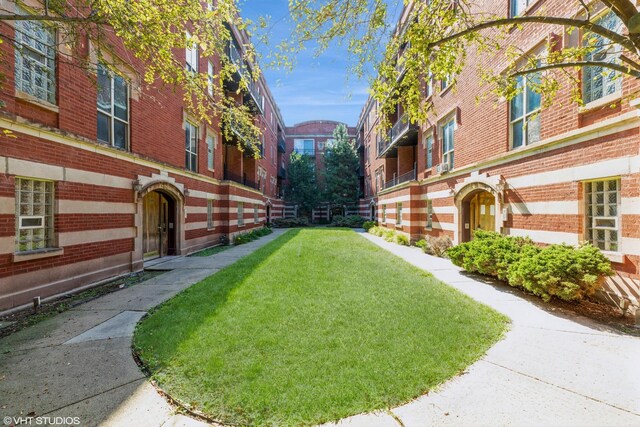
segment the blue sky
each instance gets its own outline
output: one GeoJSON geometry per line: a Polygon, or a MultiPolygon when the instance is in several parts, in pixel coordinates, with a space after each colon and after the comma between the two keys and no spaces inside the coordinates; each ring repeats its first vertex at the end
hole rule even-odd
{"type": "MultiPolygon", "coordinates": [[[[286,125],[290,126],[303,121],[320,119],[341,121],[354,126],[367,97],[368,83],[366,79],[358,80],[354,77],[347,79],[348,65],[346,48],[334,46],[317,59],[310,50],[298,55],[296,68],[292,71],[268,69],[263,70],[271,91],[280,108],[286,125]]],[[[288,0],[241,0],[240,4],[242,17],[256,22],[259,16],[270,15],[273,29],[270,35],[271,43],[276,44],[290,33],[291,26],[288,16],[288,0]]],[[[266,57],[270,48],[254,40],[257,50],[266,57]]]]}

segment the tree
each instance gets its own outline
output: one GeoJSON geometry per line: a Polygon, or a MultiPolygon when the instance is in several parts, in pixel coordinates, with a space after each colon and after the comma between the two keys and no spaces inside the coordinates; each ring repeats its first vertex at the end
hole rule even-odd
{"type": "MultiPolygon", "coordinates": [[[[211,124],[216,116],[225,123],[225,133],[232,128],[246,141],[256,141],[248,147],[257,155],[260,132],[248,107],[236,102],[233,96],[225,91],[223,83],[239,72],[243,75],[238,90],[247,90],[250,82],[259,78],[260,72],[253,46],[243,45],[242,61],[250,66],[238,65],[240,61],[230,59],[228,51],[232,38],[231,27],[244,31],[246,24],[239,15],[236,0],[221,0],[201,2],[197,0],[43,0],[40,7],[27,6],[23,1],[9,0],[0,11],[0,24],[12,22],[18,35],[23,30],[19,25],[42,25],[54,29],[57,36],[57,61],[85,69],[88,77],[94,80],[98,63],[114,72],[124,69],[137,71],[137,77],[130,82],[133,87],[174,89],[184,100],[185,107],[194,118],[211,124]],[[213,85],[209,84],[208,70],[191,70],[186,68],[182,59],[186,48],[196,47],[200,57],[216,57],[220,59],[220,68],[214,70],[213,85]],[[88,52],[82,46],[92,46],[88,52]]],[[[14,43],[7,32],[2,32],[6,42],[14,43]]],[[[9,61],[0,52],[0,63],[9,61]]],[[[0,83],[3,77],[0,69],[0,83]]]]}
{"type": "MultiPolygon", "coordinates": [[[[502,55],[504,60],[499,69],[480,71],[480,75],[487,84],[487,92],[510,100],[522,91],[522,79],[526,78],[529,87],[543,95],[544,106],[550,106],[560,88],[570,85],[572,101],[583,104],[580,73],[588,78],[616,80],[623,74],[636,78],[640,77],[640,16],[632,0],[602,0],[594,2],[583,0],[568,0],[580,14],[570,17],[553,15],[553,9],[543,7],[505,17],[483,10],[482,5],[490,5],[489,0],[434,0],[409,2],[409,14],[392,34],[384,54],[376,56],[377,46],[395,23],[390,22],[388,11],[402,6],[403,1],[388,2],[384,0],[291,0],[289,6],[295,24],[295,29],[290,39],[280,45],[280,54],[284,57],[312,45],[317,46],[316,53],[320,54],[333,42],[345,43],[354,59],[353,70],[361,76],[368,61],[375,60],[377,77],[372,86],[372,96],[381,104],[383,112],[393,112],[399,102],[403,104],[412,122],[425,122],[433,106],[424,100],[425,79],[452,80],[455,87],[456,77],[465,67],[468,51],[488,56],[502,55]],[[551,34],[543,52],[525,52],[517,46],[508,45],[504,42],[513,32],[521,31],[525,25],[537,25],[537,34],[551,34]],[[563,31],[570,43],[561,43],[563,31]]],[[[387,125],[385,114],[381,114],[383,125],[387,125]]]]}
{"type": "Polygon", "coordinates": [[[359,196],[359,180],[358,176],[359,158],[355,148],[354,141],[349,138],[347,127],[343,124],[339,124],[335,129],[333,133],[333,141],[328,143],[324,153],[325,177],[325,200],[333,207],[352,206],[357,205],[359,196]]]}
{"type": "Polygon", "coordinates": [[[293,152],[291,155],[287,175],[287,182],[285,194],[285,199],[290,202],[298,205],[299,210],[302,216],[308,216],[317,205],[319,201],[320,195],[316,178],[315,161],[313,157],[293,152]]]}

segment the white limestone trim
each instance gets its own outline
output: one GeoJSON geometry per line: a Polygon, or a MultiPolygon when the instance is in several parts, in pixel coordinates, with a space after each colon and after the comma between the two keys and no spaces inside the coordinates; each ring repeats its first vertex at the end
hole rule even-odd
{"type": "Polygon", "coordinates": [[[265,204],[263,200],[245,197],[234,195],[230,195],[229,198],[230,201],[233,201],[247,203],[263,205],[265,204]]]}
{"type": "Polygon", "coordinates": [[[623,197],[621,200],[621,204],[620,208],[621,214],[626,215],[640,215],[640,197],[631,197],[627,198],[623,197]]]}
{"type": "Polygon", "coordinates": [[[420,184],[425,184],[437,182],[446,179],[450,179],[458,176],[467,174],[475,170],[484,169],[519,160],[542,153],[554,150],[638,127],[640,111],[630,111],[630,112],[587,126],[545,139],[534,144],[528,145],[484,161],[471,164],[443,175],[437,175],[422,180],[420,184]]]}
{"type": "MultiPolygon", "coordinates": [[[[453,206],[434,206],[432,207],[433,213],[438,214],[456,214],[456,207],[452,205],[453,206]]],[[[426,208],[424,208],[424,212],[426,212],[426,208]]]]}
{"type": "Polygon", "coordinates": [[[620,246],[619,251],[625,254],[632,255],[640,256],[640,238],[622,237],[620,246]]]}
{"type": "Polygon", "coordinates": [[[432,229],[438,229],[448,231],[455,231],[456,227],[456,225],[452,223],[437,222],[433,222],[432,225],[432,229]]]}
{"type": "MultiPolygon", "coordinates": [[[[186,211],[187,215],[192,214],[205,214],[208,212],[208,208],[205,206],[186,206],[185,209],[185,213],[186,211]]],[[[215,209],[215,205],[214,208],[214,212],[219,212],[222,210],[220,209],[215,209]]]]}
{"type": "Polygon", "coordinates": [[[580,235],[576,233],[540,230],[519,229],[515,228],[507,228],[505,234],[522,237],[529,237],[536,242],[550,244],[560,244],[565,243],[571,245],[578,245],[582,239],[580,235]]]}
{"type": "MultiPolygon", "coordinates": [[[[208,222],[206,221],[202,221],[200,222],[190,222],[185,224],[185,230],[192,230],[209,229],[208,226],[208,222]]],[[[222,226],[226,224],[226,221],[214,221],[214,228],[222,226]]]]}
{"type": "Polygon", "coordinates": [[[412,199],[410,195],[402,195],[404,196],[393,197],[395,198],[383,199],[378,199],[378,205],[389,204],[403,202],[408,202],[412,199]]]}
{"type": "Polygon", "coordinates": [[[448,190],[442,190],[431,192],[427,192],[423,197],[423,199],[431,199],[431,200],[443,198],[453,197],[451,190],[446,189],[448,190]]]}
{"type": "Polygon", "coordinates": [[[74,232],[66,232],[58,234],[58,245],[62,247],[74,245],[85,244],[114,240],[131,238],[132,240],[136,235],[136,231],[135,227],[124,227],[122,228],[103,229],[95,230],[86,230],[74,232]]]}
{"type": "Polygon", "coordinates": [[[14,253],[16,248],[15,236],[3,236],[1,237],[0,238],[0,254],[5,254],[14,253]]]}
{"type": "Polygon", "coordinates": [[[0,214],[15,214],[15,197],[0,197],[0,214]]]}
{"type": "Polygon", "coordinates": [[[507,204],[513,214],[526,215],[541,215],[545,214],[564,215],[579,215],[580,203],[576,199],[575,201],[559,201],[537,202],[513,203],[507,204]]]}
{"type": "Polygon", "coordinates": [[[65,171],[63,167],[56,166],[24,160],[22,160],[6,157],[8,158],[2,158],[6,163],[5,169],[7,174],[11,174],[25,177],[57,181],[64,180],[65,175],[65,171]]]}
{"type": "Polygon", "coordinates": [[[226,195],[221,195],[221,194],[205,192],[200,190],[189,190],[189,197],[206,199],[221,200],[226,200],[226,195]]]}
{"type": "Polygon", "coordinates": [[[517,188],[536,187],[554,184],[587,180],[611,177],[631,174],[640,172],[640,156],[627,156],[584,165],[577,166],[510,178],[507,181],[510,188],[519,189],[517,188]]]}
{"type": "Polygon", "coordinates": [[[135,203],[106,202],[78,200],[71,200],[59,199],[57,202],[58,209],[57,213],[62,214],[135,214],[136,208],[135,203]]]}

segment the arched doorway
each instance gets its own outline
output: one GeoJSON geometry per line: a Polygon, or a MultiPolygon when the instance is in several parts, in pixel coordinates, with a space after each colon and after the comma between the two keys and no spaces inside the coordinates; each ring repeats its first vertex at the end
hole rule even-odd
{"type": "Polygon", "coordinates": [[[495,195],[485,190],[479,190],[469,194],[463,200],[462,205],[464,225],[463,232],[463,241],[470,241],[473,237],[473,232],[479,229],[487,231],[495,231],[496,217],[495,195]]]}
{"type": "Polygon", "coordinates": [[[176,239],[176,232],[177,228],[176,219],[176,200],[166,192],[159,190],[153,190],[144,195],[142,202],[143,210],[142,241],[144,259],[148,259],[177,254],[176,239]]]}
{"type": "Polygon", "coordinates": [[[371,204],[370,209],[370,219],[371,221],[375,221],[376,219],[376,208],[375,204],[371,204]]]}
{"type": "Polygon", "coordinates": [[[266,207],[266,220],[267,224],[271,224],[271,205],[267,204],[266,207]]]}

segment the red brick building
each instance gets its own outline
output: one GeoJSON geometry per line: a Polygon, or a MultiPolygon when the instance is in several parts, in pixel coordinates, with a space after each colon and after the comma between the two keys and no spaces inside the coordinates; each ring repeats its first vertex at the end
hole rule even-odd
{"type": "MultiPolygon", "coordinates": [[[[639,89],[639,81],[629,78],[608,79],[597,75],[585,78],[589,70],[583,70],[575,76],[581,78],[586,105],[581,107],[570,101],[570,90],[561,90],[552,107],[543,109],[539,97],[527,90],[511,102],[495,99],[475,99],[482,91],[477,69],[503,70],[508,64],[505,55],[470,55],[454,90],[444,82],[430,81],[424,95],[433,102],[433,112],[425,123],[409,123],[400,106],[390,120],[394,128],[384,135],[376,129],[379,117],[376,102],[369,100],[363,109],[357,125],[357,141],[362,147],[365,181],[361,212],[377,219],[380,224],[406,234],[414,241],[427,236],[448,236],[456,243],[471,239],[473,230],[479,228],[497,231],[507,235],[528,236],[542,244],[591,242],[605,252],[618,273],[608,284],[610,293],[638,302],[640,278],[640,100],[627,97],[639,89]]],[[[526,24],[521,31],[513,31],[502,44],[517,46],[525,52],[545,48],[549,36],[565,44],[576,43],[562,26],[526,24]]],[[[574,3],[560,0],[538,0],[516,13],[536,13],[544,8],[544,15],[575,16],[580,12],[574,3]]],[[[478,2],[480,10],[502,16],[511,14],[509,0],[478,2]]],[[[410,4],[402,15],[401,22],[410,20],[410,4]]],[[[603,9],[600,20],[611,19],[603,9]]],[[[613,31],[622,31],[614,25],[613,31]]]]}
{"type": "MultiPolygon", "coordinates": [[[[80,288],[117,275],[140,270],[146,258],[162,256],[188,254],[268,222],[283,214],[283,203],[279,196],[285,126],[265,80],[250,84],[249,90],[237,95],[237,100],[253,107],[255,122],[263,131],[259,160],[239,149],[246,141],[227,140],[217,120],[210,125],[191,118],[183,106],[182,97],[171,90],[143,86],[137,82],[136,64],[124,61],[115,75],[100,67],[91,72],[70,64],[62,55],[76,55],[64,44],[49,49],[59,35],[43,23],[18,21],[0,23],[0,31],[5,41],[0,46],[3,52],[0,119],[0,127],[12,131],[12,136],[0,138],[0,311],[30,303],[35,296],[44,298],[80,288]],[[36,66],[25,57],[36,58],[36,66]]],[[[189,68],[212,75],[220,65],[219,58],[203,58],[196,49],[185,49],[182,59],[189,68]]],[[[246,34],[234,30],[228,53],[233,61],[244,61],[238,52],[248,41],[246,34]]],[[[241,76],[239,72],[224,85],[230,93],[235,93],[241,76]]],[[[91,45],[84,39],[85,56],[91,58],[91,45]]],[[[126,58],[124,51],[113,52],[114,57],[126,58]]]]}

